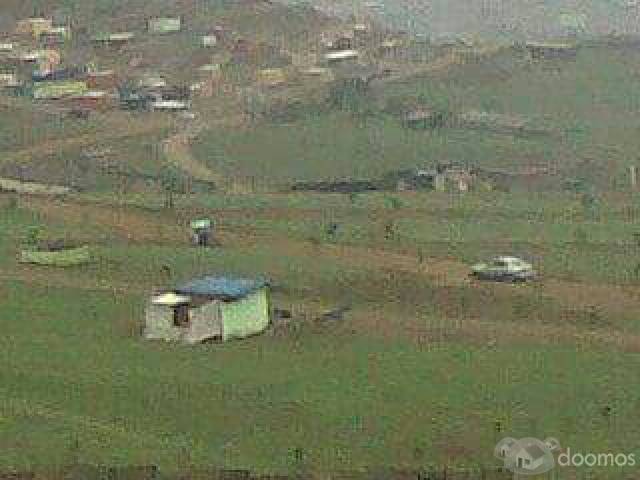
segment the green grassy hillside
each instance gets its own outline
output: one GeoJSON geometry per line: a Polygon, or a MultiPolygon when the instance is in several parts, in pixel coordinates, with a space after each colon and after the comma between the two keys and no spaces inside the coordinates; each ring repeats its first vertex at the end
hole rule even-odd
{"type": "Polygon", "coordinates": [[[638,55],[633,52],[597,48],[583,50],[575,62],[544,62],[532,64],[509,52],[481,64],[456,67],[449,72],[377,87],[371,95],[379,103],[393,104],[403,99],[413,98],[427,105],[443,106],[454,111],[478,110],[523,115],[554,132],[556,136],[517,137],[509,135],[459,129],[444,129],[435,132],[413,131],[402,128],[398,119],[380,110],[365,120],[336,112],[308,115],[283,125],[257,124],[254,128],[241,131],[214,131],[202,136],[196,150],[197,156],[214,168],[225,172],[278,179],[306,179],[373,176],[388,170],[450,161],[491,168],[517,169],[529,165],[549,165],[556,168],[566,177],[583,176],[605,188],[610,188],[624,173],[626,166],[635,161],[637,118],[638,55]]]}
{"type": "MultiPolygon", "coordinates": [[[[494,465],[495,421],[505,428],[500,435],[554,437],[577,451],[627,451],[639,435],[629,418],[639,395],[635,378],[638,325],[634,315],[638,299],[614,277],[593,278],[580,272],[565,272],[553,255],[540,261],[546,278],[537,286],[473,285],[458,278],[460,250],[427,250],[424,264],[419,265],[414,254],[399,254],[410,228],[430,245],[475,243],[478,247],[505,236],[518,242],[521,234],[537,249],[553,252],[564,247],[569,229],[585,228],[590,239],[611,247],[629,225],[616,219],[630,198],[603,208],[601,222],[575,219],[562,227],[558,215],[571,206],[571,198],[552,198],[540,203],[508,195],[491,211],[479,197],[452,206],[448,197],[435,195],[429,204],[424,197],[403,196],[401,206],[390,211],[383,197],[362,198],[356,206],[332,196],[223,197],[181,198],[175,213],[73,201],[62,204],[33,200],[3,201],[0,225],[12,234],[1,241],[0,317],[8,319],[1,342],[3,350],[0,464],[21,469],[73,463],[156,464],[168,472],[189,465],[211,465],[274,472],[350,470],[361,466],[494,465]],[[275,306],[293,309],[299,327],[228,344],[186,347],[146,342],[139,337],[145,299],[150,288],[167,284],[161,266],[168,264],[176,281],[205,273],[268,274],[280,286],[274,297],[275,306]],[[93,243],[94,264],[66,271],[16,265],[15,254],[32,225],[41,225],[51,235],[64,234],[93,243]],[[202,251],[188,246],[183,221],[206,204],[221,222],[222,248],[202,251]],[[387,214],[402,218],[398,243],[381,241],[363,219],[372,215],[381,222],[387,214]],[[347,303],[354,309],[340,322],[317,324],[310,320],[324,309],[347,303]],[[318,235],[325,214],[349,223],[333,242],[318,235]],[[513,219],[530,217],[533,225],[503,230],[513,219]],[[600,412],[608,404],[616,414],[607,420],[600,412]],[[315,219],[315,227],[296,219],[315,219]],[[303,459],[296,460],[295,449],[303,451],[303,459]]],[[[569,260],[594,273],[601,267],[598,260],[568,249],[569,260]]],[[[626,471],[599,469],[600,478],[618,478],[626,471]]],[[[585,253],[599,244],[584,243],[585,253]]]]}

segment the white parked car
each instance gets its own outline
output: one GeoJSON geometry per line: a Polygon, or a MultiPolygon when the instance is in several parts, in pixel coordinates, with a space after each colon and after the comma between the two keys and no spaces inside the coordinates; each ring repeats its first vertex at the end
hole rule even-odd
{"type": "Polygon", "coordinates": [[[531,264],[519,258],[511,256],[497,256],[486,262],[476,264],[471,267],[471,276],[480,279],[497,281],[518,282],[522,282],[535,279],[537,275],[531,264]]]}

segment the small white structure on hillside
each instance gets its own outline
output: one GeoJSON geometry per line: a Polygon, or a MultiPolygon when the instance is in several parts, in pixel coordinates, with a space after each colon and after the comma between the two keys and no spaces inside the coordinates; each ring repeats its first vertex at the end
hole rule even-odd
{"type": "Polygon", "coordinates": [[[220,276],[208,276],[187,283],[175,289],[152,296],[146,307],[144,337],[148,339],[160,339],[192,344],[208,341],[225,341],[236,338],[243,338],[260,333],[269,326],[269,309],[268,282],[262,280],[220,276]]]}
{"type": "Polygon", "coordinates": [[[214,35],[206,35],[201,38],[201,42],[202,46],[206,48],[211,47],[215,47],[217,44],[218,40],[216,36],[214,35]]]}
{"type": "Polygon", "coordinates": [[[323,57],[327,64],[332,64],[350,62],[354,62],[358,60],[359,56],[359,52],[356,50],[339,50],[341,51],[336,51],[325,53],[323,57]]]}
{"type": "Polygon", "coordinates": [[[152,18],[148,20],[148,30],[150,33],[161,34],[172,33],[181,31],[182,25],[182,19],[179,17],[160,17],[158,18],[152,18]]]}

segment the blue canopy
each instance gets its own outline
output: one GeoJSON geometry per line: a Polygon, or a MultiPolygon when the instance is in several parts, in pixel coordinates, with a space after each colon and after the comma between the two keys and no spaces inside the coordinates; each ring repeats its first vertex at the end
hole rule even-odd
{"type": "Polygon", "coordinates": [[[245,296],[258,289],[268,285],[267,281],[263,279],[250,279],[234,277],[218,276],[209,276],[193,280],[178,287],[174,292],[185,295],[206,295],[236,298],[240,298],[245,296]]]}

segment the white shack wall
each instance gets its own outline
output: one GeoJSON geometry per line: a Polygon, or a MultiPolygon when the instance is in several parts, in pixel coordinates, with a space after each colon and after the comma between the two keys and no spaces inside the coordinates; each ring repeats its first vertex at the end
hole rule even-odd
{"type": "Polygon", "coordinates": [[[185,331],[184,341],[188,343],[197,343],[213,337],[222,336],[222,325],[220,311],[220,302],[216,301],[212,301],[201,306],[202,307],[194,308],[189,310],[189,328],[185,331]]]}
{"type": "Polygon", "coordinates": [[[144,337],[150,339],[179,340],[183,334],[182,329],[173,325],[173,309],[169,307],[160,305],[149,304],[146,309],[145,318],[145,326],[144,337]]]}
{"type": "Polygon", "coordinates": [[[218,301],[213,301],[196,308],[189,308],[189,325],[185,327],[178,327],[173,324],[173,307],[150,304],[146,307],[144,337],[148,339],[163,339],[169,341],[180,341],[191,344],[198,343],[210,338],[222,336],[222,326],[219,303],[218,301]]]}

